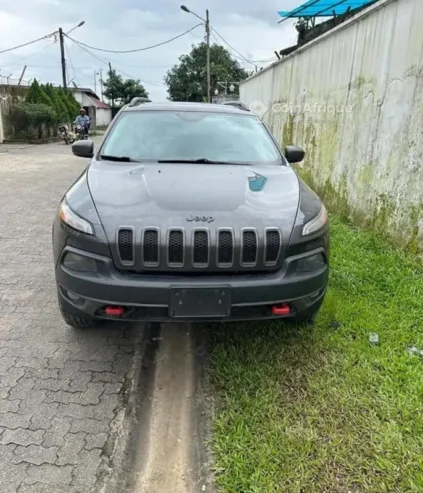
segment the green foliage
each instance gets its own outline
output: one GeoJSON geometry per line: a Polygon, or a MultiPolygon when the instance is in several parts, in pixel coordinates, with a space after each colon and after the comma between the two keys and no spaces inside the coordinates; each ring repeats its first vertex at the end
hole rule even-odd
{"type": "Polygon", "coordinates": [[[53,107],[56,113],[56,119],[57,123],[68,122],[70,117],[69,113],[67,108],[60,97],[56,88],[54,88],[52,84],[46,84],[45,89],[46,94],[49,96],[53,104],[53,107]]]}
{"type": "Polygon", "coordinates": [[[148,93],[139,80],[129,79],[124,80],[122,76],[117,74],[115,70],[112,70],[109,74],[107,79],[103,81],[104,90],[103,92],[104,96],[115,103],[115,106],[121,106],[127,104],[135,97],[148,97],[148,93]]]}
{"type": "Polygon", "coordinates": [[[66,95],[71,104],[72,111],[72,115],[77,114],[79,113],[80,107],[80,106],[75,97],[73,93],[74,92],[72,92],[68,90],[66,95]]]}
{"type": "Polygon", "coordinates": [[[31,86],[28,92],[25,100],[27,103],[38,104],[44,104],[48,106],[52,106],[53,104],[50,98],[46,93],[43,86],[38,83],[37,79],[35,79],[31,86]]]}
{"type": "Polygon", "coordinates": [[[58,87],[58,96],[62,103],[65,107],[69,116],[70,120],[69,121],[73,120],[75,118],[79,111],[79,105],[77,109],[72,103],[68,96],[68,91],[65,91],[62,87],[58,87]]]}
{"type": "MultiPolygon", "coordinates": [[[[207,99],[207,45],[203,42],[196,46],[192,46],[192,51],[188,54],[182,55],[179,59],[180,63],[176,65],[168,71],[164,79],[165,82],[168,87],[169,99],[173,101],[194,101],[201,102],[207,99]]],[[[211,86],[212,90],[218,87],[218,82],[239,82],[247,78],[248,74],[240,65],[237,60],[233,59],[227,49],[214,43],[210,48],[210,72],[211,86]]],[[[237,84],[234,93],[238,95],[238,88],[237,84]]]]}
{"type": "Polygon", "coordinates": [[[26,103],[36,105],[43,105],[49,107],[55,115],[54,124],[70,122],[74,115],[78,114],[79,107],[74,97],[69,93],[64,91],[61,87],[55,88],[52,84],[48,83],[44,85],[41,84],[35,79],[27,93],[25,101],[26,103]]]}
{"type": "Polygon", "coordinates": [[[56,124],[57,116],[53,106],[40,103],[30,103],[26,102],[20,104],[12,105],[8,117],[9,123],[13,128],[15,136],[20,136],[30,138],[41,138],[43,132],[56,124]]]}

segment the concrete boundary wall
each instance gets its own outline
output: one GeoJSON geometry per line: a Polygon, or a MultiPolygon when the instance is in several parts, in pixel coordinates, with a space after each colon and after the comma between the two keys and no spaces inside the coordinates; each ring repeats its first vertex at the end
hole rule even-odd
{"type": "Polygon", "coordinates": [[[299,50],[248,79],[240,86],[240,99],[262,116],[282,145],[295,144],[304,146],[307,153],[300,173],[325,199],[329,207],[349,217],[359,225],[374,227],[396,239],[401,245],[415,252],[423,250],[423,0],[382,0],[331,31],[303,46],[299,50]]]}

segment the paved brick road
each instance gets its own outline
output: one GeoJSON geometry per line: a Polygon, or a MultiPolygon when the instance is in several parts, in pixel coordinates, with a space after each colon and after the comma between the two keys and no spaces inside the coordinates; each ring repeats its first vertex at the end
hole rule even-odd
{"type": "Polygon", "coordinates": [[[22,493],[66,493],[99,491],[105,480],[123,412],[123,389],[129,386],[128,373],[139,350],[141,327],[107,327],[100,330],[75,331],[64,324],[57,309],[51,250],[51,226],[54,213],[62,194],[88,163],[84,160],[73,157],[70,148],[61,143],[0,151],[0,489],[1,493],[17,492],[22,493]]]}

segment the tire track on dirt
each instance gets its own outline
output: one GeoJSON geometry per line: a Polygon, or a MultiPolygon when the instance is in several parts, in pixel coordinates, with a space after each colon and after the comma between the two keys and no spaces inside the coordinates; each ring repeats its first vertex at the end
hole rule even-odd
{"type": "Polygon", "coordinates": [[[205,444],[210,441],[210,419],[212,412],[212,405],[207,378],[208,357],[206,328],[184,324],[157,324],[150,330],[137,391],[135,421],[130,430],[130,438],[126,453],[127,461],[121,472],[121,482],[113,491],[141,493],[186,493],[213,492],[213,487],[211,476],[211,454],[205,444]]]}

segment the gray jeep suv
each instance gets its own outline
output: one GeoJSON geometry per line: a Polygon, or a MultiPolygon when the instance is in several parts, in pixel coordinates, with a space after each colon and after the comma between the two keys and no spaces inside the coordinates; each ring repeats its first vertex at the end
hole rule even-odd
{"type": "Polygon", "coordinates": [[[54,262],[59,304],[64,319],[70,326],[89,327],[103,320],[152,321],[220,321],[282,318],[301,321],[312,319],[319,310],[325,295],[328,278],[329,239],[326,209],[315,193],[301,181],[289,163],[303,160],[304,150],[288,145],[283,154],[268,129],[256,115],[225,105],[186,103],[150,103],[136,100],[119,111],[96,150],[92,141],[80,141],[73,145],[74,155],[92,159],[84,172],[67,192],[60,203],[53,227],[54,262]]]}

